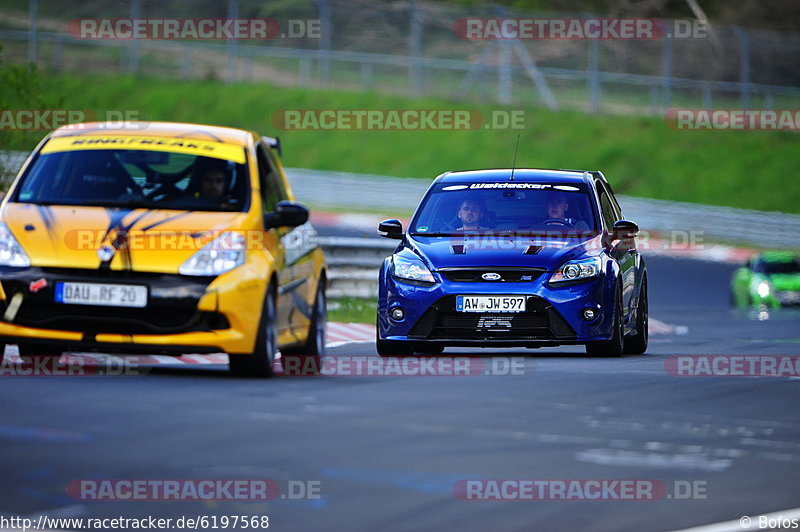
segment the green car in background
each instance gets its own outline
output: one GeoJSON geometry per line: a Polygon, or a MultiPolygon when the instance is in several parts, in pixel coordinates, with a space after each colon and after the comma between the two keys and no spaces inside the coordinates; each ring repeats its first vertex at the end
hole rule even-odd
{"type": "Polygon", "coordinates": [[[755,306],[765,306],[775,308],[783,306],[800,306],[800,257],[790,252],[771,251],[753,255],[746,264],[735,271],[731,283],[731,298],[734,305],[740,308],[755,306]]]}

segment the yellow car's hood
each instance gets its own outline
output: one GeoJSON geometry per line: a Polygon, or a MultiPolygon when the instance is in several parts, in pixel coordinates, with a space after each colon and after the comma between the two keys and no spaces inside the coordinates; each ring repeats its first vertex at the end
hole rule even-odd
{"type": "Polygon", "coordinates": [[[179,267],[195,252],[223,231],[242,228],[247,213],[210,212],[43,205],[9,203],[4,206],[2,218],[30,258],[32,266],[46,267],[96,269],[106,267],[115,270],[131,270],[144,272],[177,273],[179,267]]]}

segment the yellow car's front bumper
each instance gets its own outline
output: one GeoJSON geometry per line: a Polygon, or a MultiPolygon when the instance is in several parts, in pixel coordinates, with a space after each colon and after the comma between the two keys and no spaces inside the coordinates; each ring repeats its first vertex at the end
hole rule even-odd
{"type": "Polygon", "coordinates": [[[189,278],[179,275],[44,268],[0,269],[4,298],[0,318],[0,342],[10,343],[29,342],[62,346],[66,349],[94,350],[116,352],[195,352],[199,353],[220,352],[243,354],[252,352],[257,336],[264,296],[269,278],[263,275],[264,265],[257,261],[250,261],[216,278],[189,278]],[[53,294],[56,284],[63,281],[129,284],[145,284],[148,288],[148,307],[137,309],[101,306],[71,305],[55,302],[53,294]],[[10,304],[16,296],[19,305],[10,304]],[[15,306],[19,306],[14,312],[8,311],[15,306]]]}

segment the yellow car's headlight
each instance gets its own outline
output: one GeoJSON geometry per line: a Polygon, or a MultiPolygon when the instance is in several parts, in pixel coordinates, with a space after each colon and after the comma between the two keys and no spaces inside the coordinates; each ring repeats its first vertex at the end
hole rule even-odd
{"type": "Polygon", "coordinates": [[[30,260],[24,250],[5,223],[0,223],[0,265],[4,266],[21,267],[29,267],[31,264],[30,260]]]}
{"type": "Polygon", "coordinates": [[[178,274],[196,276],[216,276],[226,272],[244,263],[246,256],[246,239],[244,235],[234,232],[224,232],[199,250],[181,265],[178,274]]]}

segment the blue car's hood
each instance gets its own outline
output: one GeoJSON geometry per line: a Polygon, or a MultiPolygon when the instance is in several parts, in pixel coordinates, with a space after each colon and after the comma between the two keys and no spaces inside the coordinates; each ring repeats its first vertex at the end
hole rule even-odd
{"type": "Polygon", "coordinates": [[[486,236],[462,238],[458,237],[432,237],[408,236],[409,247],[417,250],[430,269],[437,270],[441,268],[493,266],[520,267],[535,267],[553,271],[565,261],[583,256],[589,251],[598,249],[601,237],[587,238],[568,237],[560,238],[512,237],[486,236]]]}

